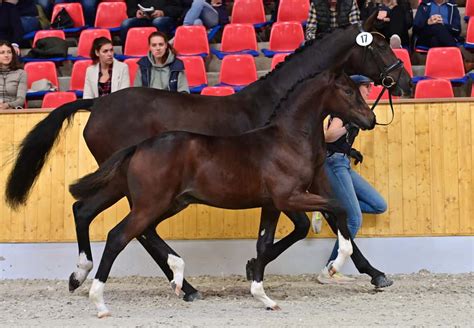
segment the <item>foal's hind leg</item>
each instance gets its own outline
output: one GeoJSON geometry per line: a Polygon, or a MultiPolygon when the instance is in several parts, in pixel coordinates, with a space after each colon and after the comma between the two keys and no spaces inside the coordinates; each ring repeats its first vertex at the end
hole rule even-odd
{"type": "Polygon", "coordinates": [[[94,218],[102,211],[110,206],[120,199],[124,195],[119,190],[116,185],[112,184],[103,191],[83,201],[78,201],[73,204],[73,209],[79,252],[79,258],[76,270],[69,276],[69,291],[72,292],[80,286],[86,279],[93,267],[93,263],[89,233],[89,227],[94,218]]]}
{"type": "MultiPolygon", "coordinates": [[[[292,245],[298,241],[305,238],[309,230],[309,220],[305,213],[291,212],[285,212],[285,213],[293,223],[295,227],[293,231],[275,244],[270,244],[269,240],[273,238],[278,220],[278,217],[273,216],[273,220],[269,220],[261,223],[269,229],[268,233],[272,235],[268,240],[264,239],[257,250],[258,252],[254,267],[254,275],[251,288],[251,294],[266,305],[267,309],[277,310],[281,308],[265,294],[263,287],[263,282],[264,272],[266,265],[278,257],[282,253],[292,245]]],[[[260,234],[264,235],[268,232],[261,229],[260,234]]]]}

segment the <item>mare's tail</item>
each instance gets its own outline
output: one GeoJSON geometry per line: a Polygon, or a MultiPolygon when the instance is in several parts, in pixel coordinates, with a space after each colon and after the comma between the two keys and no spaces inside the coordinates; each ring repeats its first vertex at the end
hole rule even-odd
{"type": "Polygon", "coordinates": [[[81,99],[63,105],[54,110],[44,119],[35,126],[22,141],[14,166],[8,178],[5,193],[6,202],[10,207],[15,208],[26,203],[29,192],[41,171],[54,144],[61,130],[63,123],[66,119],[70,122],[76,112],[81,109],[90,109],[94,103],[95,99],[81,99]]]}
{"type": "Polygon", "coordinates": [[[122,166],[126,161],[129,158],[135,153],[137,146],[135,145],[119,151],[115,153],[106,161],[93,173],[87,175],[70,185],[69,190],[72,195],[75,199],[83,199],[92,196],[108,185],[108,184],[116,175],[122,166]]]}

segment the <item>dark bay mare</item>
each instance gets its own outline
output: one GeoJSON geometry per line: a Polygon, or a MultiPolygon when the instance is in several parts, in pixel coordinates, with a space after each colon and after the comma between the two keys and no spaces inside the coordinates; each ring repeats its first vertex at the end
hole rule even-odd
{"type": "MultiPolygon", "coordinates": [[[[57,138],[66,119],[70,120],[79,109],[89,109],[91,113],[84,132],[86,143],[99,164],[103,162],[118,150],[138,143],[150,137],[169,130],[179,130],[214,135],[237,135],[254,128],[263,126],[285,93],[300,80],[322,70],[343,59],[343,55],[349,54],[345,64],[345,71],[350,74],[357,73],[364,74],[381,84],[383,76],[398,82],[390,87],[396,95],[404,91],[409,93],[411,87],[409,74],[402,68],[395,65],[399,62],[384,39],[374,32],[374,42],[368,47],[359,46],[354,42],[360,27],[355,25],[343,29],[339,29],[318,39],[309,42],[265,77],[257,81],[235,95],[226,97],[207,97],[169,92],[145,88],[131,88],[114,93],[108,96],[92,100],[80,100],[62,106],[53,111],[31,131],[23,141],[13,169],[7,182],[6,200],[13,208],[25,203],[29,192],[57,138]]],[[[73,205],[80,257],[77,270],[70,276],[70,288],[71,292],[82,284],[92,267],[92,257],[89,238],[89,225],[98,213],[91,212],[80,218],[75,214],[83,204],[79,201],[73,205]]],[[[154,228],[149,228],[138,239],[170,279],[172,274],[165,262],[160,262],[152,242],[159,239],[154,228]]],[[[262,211],[261,226],[274,233],[280,212],[272,207],[264,207],[262,211]]],[[[373,284],[379,287],[386,285],[383,273],[367,268],[363,262],[357,266],[361,272],[370,274],[373,284]]],[[[257,247],[258,253],[269,247],[273,247],[273,238],[270,234],[263,237],[259,236],[257,247]]],[[[185,281],[183,287],[186,300],[191,300],[198,295],[195,289],[185,281]]],[[[247,267],[250,277],[254,270],[261,271],[263,265],[256,265],[253,259],[247,267]]],[[[363,29],[370,32],[375,15],[364,22],[363,29]]],[[[329,225],[334,230],[335,224],[328,218],[329,225]]],[[[315,183],[310,188],[324,188],[315,183]]],[[[300,226],[294,229],[299,233],[300,226]]]]}
{"type": "MultiPolygon", "coordinates": [[[[332,200],[322,195],[308,192],[317,170],[323,170],[318,164],[325,156],[323,120],[329,114],[354,123],[363,129],[372,129],[375,125],[375,116],[360,94],[356,85],[339,67],[302,80],[293,87],[277,106],[269,124],[238,136],[220,137],[177,131],[167,132],[115,153],[95,171],[69,187],[72,195],[83,204],[75,213],[80,217],[91,211],[102,212],[126,195],[132,202],[131,212],[110,231],[99,267],[89,294],[98,311],[98,317],[110,315],[103,298],[104,287],[114,261],[118,255],[133,238],[138,238],[149,226],[154,227],[164,220],[181,211],[190,204],[196,203],[229,209],[243,209],[259,207],[271,207],[284,212],[296,226],[308,226],[308,220],[299,213],[306,211],[321,211],[335,219],[340,246],[338,255],[331,268],[336,273],[352,252],[351,236],[347,227],[345,211],[332,200]]],[[[157,255],[170,266],[173,276],[172,285],[179,296],[183,284],[184,260],[161,239],[154,245],[157,255]]],[[[263,277],[252,280],[251,293],[268,308],[279,309],[278,305],[264,293],[263,277]]],[[[292,243],[305,237],[305,233],[293,235],[292,243]]],[[[264,255],[277,257],[284,249],[264,255]]],[[[258,235],[266,235],[268,231],[262,230],[258,235]]]]}

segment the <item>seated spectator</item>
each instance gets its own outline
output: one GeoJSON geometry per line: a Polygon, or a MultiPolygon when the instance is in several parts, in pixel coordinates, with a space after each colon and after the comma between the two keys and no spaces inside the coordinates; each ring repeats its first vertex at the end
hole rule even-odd
{"type": "MultiPolygon", "coordinates": [[[[77,2],[81,3],[83,9],[84,17],[86,25],[90,26],[94,26],[97,6],[98,4],[98,0],[79,0],[81,1],[73,0],[55,0],[55,4],[60,3],[70,3],[77,2]]],[[[44,7],[43,6],[47,1],[46,0],[42,0],[42,6],[45,11],[46,12],[49,10],[48,6],[44,7]]]]}
{"type": "Polygon", "coordinates": [[[378,0],[373,0],[366,3],[362,4],[361,11],[361,19],[364,20],[370,16],[375,10],[379,10],[378,19],[375,25],[376,29],[380,31],[390,42],[392,48],[409,47],[409,30],[413,24],[413,15],[410,2],[407,0],[382,0],[381,2],[378,0]]]}
{"type": "Polygon", "coordinates": [[[170,36],[177,23],[178,18],[182,16],[183,12],[183,8],[180,0],[127,0],[127,13],[129,18],[123,21],[121,27],[121,36],[122,44],[125,44],[126,36],[129,29],[133,27],[141,27],[154,26],[159,30],[170,36]]]}
{"type": "Polygon", "coordinates": [[[0,40],[0,109],[11,109],[20,108],[24,106],[27,89],[27,74],[20,66],[16,52],[10,42],[4,40],[0,40]]]}
{"type": "Polygon", "coordinates": [[[24,33],[27,33],[40,30],[41,26],[38,17],[38,11],[34,0],[19,0],[17,6],[21,18],[20,18],[24,33]]]}
{"type": "Polygon", "coordinates": [[[417,10],[414,21],[413,30],[416,41],[416,45],[431,47],[456,46],[457,42],[461,42],[460,34],[461,30],[461,25],[460,14],[454,0],[436,0],[432,2],[428,0],[424,0],[420,4],[417,10]]]}
{"type": "Polygon", "coordinates": [[[122,89],[130,87],[130,82],[128,66],[125,64],[114,59],[114,51],[112,41],[104,37],[100,37],[95,39],[92,45],[90,56],[95,64],[88,67],[86,73],[83,97],[84,99],[100,97],[122,89]]]}
{"type": "Polygon", "coordinates": [[[183,21],[183,25],[203,25],[207,28],[211,28],[219,24],[223,25],[228,23],[228,17],[224,0],[184,0],[183,3],[186,13],[183,21]]]}
{"type": "Polygon", "coordinates": [[[137,62],[138,68],[134,82],[134,86],[142,86],[165,90],[189,93],[189,88],[184,69],[184,65],[182,61],[176,58],[176,54],[174,49],[169,43],[165,34],[161,32],[153,32],[149,38],[149,51],[148,56],[142,58],[137,62]]]}
{"type": "Polygon", "coordinates": [[[19,50],[18,45],[22,41],[22,37],[24,33],[22,25],[17,23],[21,20],[19,11],[16,5],[17,1],[15,0],[0,0],[0,40],[5,40],[14,43],[16,53],[19,54],[19,50]]]}
{"type": "Polygon", "coordinates": [[[331,29],[344,26],[348,24],[356,24],[360,22],[360,13],[356,0],[311,0],[311,2],[307,24],[306,35],[306,40],[314,39],[317,33],[326,32],[331,29]]]}

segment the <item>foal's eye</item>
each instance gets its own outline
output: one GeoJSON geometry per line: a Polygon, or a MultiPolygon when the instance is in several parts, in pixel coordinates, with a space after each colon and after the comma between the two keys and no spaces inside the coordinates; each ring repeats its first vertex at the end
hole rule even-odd
{"type": "Polygon", "coordinates": [[[346,89],[345,92],[347,95],[352,95],[353,94],[353,90],[351,89],[346,89]]]}

